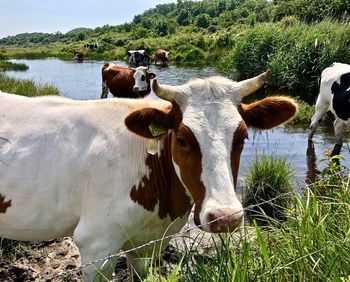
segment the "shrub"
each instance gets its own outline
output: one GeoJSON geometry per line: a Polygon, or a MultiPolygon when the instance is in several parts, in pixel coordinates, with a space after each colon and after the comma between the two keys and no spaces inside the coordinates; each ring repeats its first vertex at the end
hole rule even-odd
{"type": "Polygon", "coordinates": [[[257,219],[261,224],[266,220],[266,216],[280,220],[286,219],[286,210],[291,207],[291,203],[292,193],[294,189],[292,182],[294,176],[294,172],[288,163],[286,158],[280,157],[276,157],[265,155],[261,155],[253,162],[247,172],[243,202],[243,206],[258,205],[248,211],[248,217],[257,219]]]}
{"type": "Polygon", "coordinates": [[[314,113],[315,109],[315,107],[306,103],[307,102],[299,101],[298,100],[299,110],[297,116],[291,121],[287,124],[289,125],[293,125],[296,124],[300,125],[302,124],[309,125],[311,121],[311,119],[314,113]]]}
{"type": "Polygon", "coordinates": [[[184,58],[186,62],[191,63],[203,62],[205,59],[205,55],[203,51],[201,49],[197,48],[191,48],[186,54],[185,52],[184,58]]]}

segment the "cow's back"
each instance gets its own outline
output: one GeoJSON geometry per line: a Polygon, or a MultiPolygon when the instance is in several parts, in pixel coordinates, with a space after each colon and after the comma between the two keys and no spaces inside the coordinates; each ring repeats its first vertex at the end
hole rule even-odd
{"type": "Polygon", "coordinates": [[[121,205],[135,205],[129,197],[128,189],[136,183],[142,173],[148,173],[148,168],[143,160],[146,156],[147,146],[143,138],[137,137],[126,129],[123,121],[125,116],[135,107],[142,106],[142,102],[124,100],[76,101],[58,97],[29,98],[8,94],[0,94],[0,208],[0,236],[21,240],[43,240],[71,235],[83,215],[90,212],[90,219],[95,214],[102,213],[101,208],[113,206],[105,200],[120,199],[121,203],[115,202],[116,209],[121,205]]]}

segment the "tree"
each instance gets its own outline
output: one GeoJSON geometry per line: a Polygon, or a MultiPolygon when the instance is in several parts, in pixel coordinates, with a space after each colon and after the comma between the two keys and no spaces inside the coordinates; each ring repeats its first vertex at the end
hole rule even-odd
{"type": "Polygon", "coordinates": [[[209,15],[207,14],[201,14],[197,16],[194,21],[195,25],[202,28],[207,28],[210,24],[211,19],[209,15]]]}

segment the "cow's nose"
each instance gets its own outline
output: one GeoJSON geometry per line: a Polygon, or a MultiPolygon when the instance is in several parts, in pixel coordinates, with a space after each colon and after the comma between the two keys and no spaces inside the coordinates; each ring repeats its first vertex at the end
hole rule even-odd
{"type": "Polygon", "coordinates": [[[136,92],[140,89],[139,88],[138,86],[133,86],[133,91],[136,92]]]}
{"type": "Polygon", "coordinates": [[[243,216],[243,210],[229,209],[221,209],[208,213],[207,218],[209,232],[218,233],[231,232],[238,228],[241,224],[243,216]]]}

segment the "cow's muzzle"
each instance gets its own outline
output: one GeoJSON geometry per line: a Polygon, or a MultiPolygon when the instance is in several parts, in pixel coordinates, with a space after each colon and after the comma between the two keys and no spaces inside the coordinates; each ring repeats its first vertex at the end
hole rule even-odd
{"type": "Polygon", "coordinates": [[[241,225],[243,217],[243,210],[237,210],[226,208],[228,209],[221,209],[210,212],[207,215],[207,224],[203,225],[202,229],[208,232],[216,233],[220,233],[231,232],[237,229],[241,225]]]}

